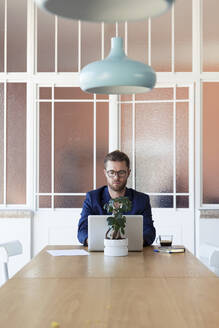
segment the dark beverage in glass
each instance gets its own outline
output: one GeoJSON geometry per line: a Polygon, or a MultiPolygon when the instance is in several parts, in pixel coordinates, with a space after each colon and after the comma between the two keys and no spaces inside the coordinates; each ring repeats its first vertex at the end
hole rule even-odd
{"type": "Polygon", "coordinates": [[[170,247],[172,245],[172,241],[170,240],[162,240],[161,242],[160,240],[160,245],[163,247],[170,247]]]}

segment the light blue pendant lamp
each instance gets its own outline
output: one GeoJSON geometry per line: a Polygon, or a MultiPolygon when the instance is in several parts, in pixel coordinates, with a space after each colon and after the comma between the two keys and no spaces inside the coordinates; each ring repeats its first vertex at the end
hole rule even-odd
{"type": "Polygon", "coordinates": [[[143,63],[129,59],[125,54],[123,48],[123,39],[120,37],[115,37],[111,39],[111,50],[109,56],[105,59],[101,61],[97,61],[89,64],[83,68],[80,74],[80,86],[82,90],[89,93],[104,94],[122,94],[143,93],[149,91],[155,86],[156,80],[156,75],[153,69],[149,66],[143,63]]]}
{"type": "MultiPolygon", "coordinates": [[[[80,83],[81,89],[89,93],[104,94],[123,94],[142,93],[151,90],[154,86],[156,82],[156,77],[155,73],[151,67],[143,63],[131,60],[124,54],[122,38],[116,37],[112,39],[111,51],[109,55],[105,60],[94,62],[83,68],[80,74],[80,83]]],[[[60,16],[84,21],[99,22],[114,22],[142,20],[148,17],[152,17],[160,15],[169,9],[175,0],[35,0],[36,4],[43,9],[60,16]]]]}
{"type": "Polygon", "coordinates": [[[56,15],[78,20],[96,22],[112,22],[131,21],[142,20],[148,17],[153,17],[161,14],[168,10],[171,6],[175,0],[35,0],[38,6],[56,15]]]}

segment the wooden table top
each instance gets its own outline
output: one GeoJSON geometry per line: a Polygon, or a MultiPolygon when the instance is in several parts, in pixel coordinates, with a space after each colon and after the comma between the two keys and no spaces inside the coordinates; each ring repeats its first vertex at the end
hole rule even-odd
{"type": "Polygon", "coordinates": [[[49,328],[52,321],[60,322],[60,328],[71,328],[75,327],[88,328],[134,328],[132,327],[143,328],[147,327],[154,328],[166,327],[171,328],[219,328],[219,313],[218,309],[219,299],[219,282],[217,278],[122,278],[52,279],[29,279],[12,279],[0,289],[0,326],[14,328],[49,328]]]}
{"type": "Polygon", "coordinates": [[[129,252],[128,257],[110,257],[104,256],[103,252],[92,252],[90,256],[54,257],[46,252],[47,249],[67,249],[78,248],[87,249],[83,247],[63,246],[47,246],[28,264],[14,277],[16,278],[20,277],[32,278],[36,277],[43,278],[55,278],[96,277],[100,278],[113,277],[133,278],[156,277],[214,277],[215,275],[203,265],[188,250],[184,253],[171,254],[163,253],[155,253],[152,246],[144,248],[143,252],[129,252]]]}
{"type": "Polygon", "coordinates": [[[89,256],[59,257],[53,257],[47,253],[46,249],[66,249],[73,247],[50,246],[45,249],[8,282],[0,290],[0,326],[10,328],[50,328],[52,320],[60,323],[60,328],[147,328],[219,328],[219,279],[202,265],[189,251],[184,254],[162,254],[153,252],[153,247],[146,247],[142,253],[129,253],[128,257],[115,258],[104,257],[103,253],[93,253],[89,256]]]}

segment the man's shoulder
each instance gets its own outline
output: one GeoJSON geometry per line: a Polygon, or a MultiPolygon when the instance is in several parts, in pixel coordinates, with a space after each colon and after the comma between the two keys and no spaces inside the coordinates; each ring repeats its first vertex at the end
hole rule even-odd
{"type": "Polygon", "coordinates": [[[105,190],[106,186],[104,186],[100,187],[100,188],[88,191],[87,194],[88,195],[92,198],[94,197],[98,197],[98,195],[101,195],[105,190]]]}
{"type": "Polygon", "coordinates": [[[97,189],[92,190],[88,192],[87,191],[86,198],[86,202],[88,203],[93,205],[91,206],[102,206],[102,203],[106,203],[107,201],[107,187],[105,186],[103,186],[97,189]]]}
{"type": "Polygon", "coordinates": [[[128,188],[129,192],[131,193],[133,198],[141,199],[144,200],[149,198],[150,197],[146,194],[142,192],[140,192],[131,188],[128,188]]]}

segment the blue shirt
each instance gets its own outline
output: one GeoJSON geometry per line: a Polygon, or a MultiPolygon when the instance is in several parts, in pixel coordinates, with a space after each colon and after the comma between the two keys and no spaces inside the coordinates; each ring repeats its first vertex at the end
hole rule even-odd
{"type": "MultiPolygon", "coordinates": [[[[78,226],[78,239],[82,244],[86,245],[86,240],[88,237],[88,215],[107,215],[108,213],[103,208],[104,204],[108,203],[111,198],[107,186],[104,186],[98,189],[90,191],[86,194],[86,198],[84,202],[78,226]]],[[[126,188],[125,196],[131,200],[132,204],[132,209],[128,212],[123,214],[130,215],[143,215],[143,234],[144,246],[151,245],[154,240],[156,235],[156,231],[153,225],[149,196],[143,193],[135,191],[135,190],[130,188],[126,188]]]]}

